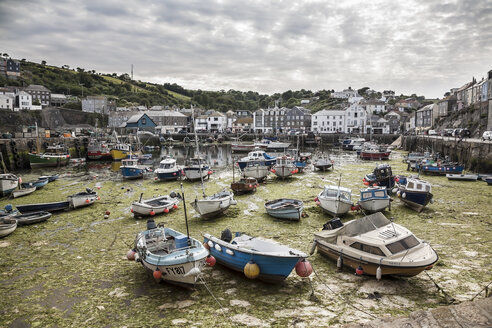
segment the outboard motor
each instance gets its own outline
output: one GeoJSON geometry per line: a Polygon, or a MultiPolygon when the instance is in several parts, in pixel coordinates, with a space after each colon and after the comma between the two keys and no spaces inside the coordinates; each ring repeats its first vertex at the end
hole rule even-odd
{"type": "Polygon", "coordinates": [[[230,243],[232,239],[232,234],[231,232],[228,228],[223,231],[222,230],[221,236],[221,240],[226,241],[224,242],[230,243]]]}
{"type": "Polygon", "coordinates": [[[332,219],[323,225],[323,229],[321,230],[331,230],[339,228],[343,226],[343,224],[340,219],[341,218],[334,218],[332,219]]]}
{"type": "Polygon", "coordinates": [[[147,230],[156,229],[157,227],[155,223],[154,219],[148,219],[147,222],[147,230]]]}
{"type": "Polygon", "coordinates": [[[176,198],[177,196],[176,192],[172,191],[169,196],[173,198],[176,198]]]}
{"type": "Polygon", "coordinates": [[[5,212],[8,213],[12,212],[13,208],[11,204],[7,204],[4,209],[5,209],[5,212]]]}

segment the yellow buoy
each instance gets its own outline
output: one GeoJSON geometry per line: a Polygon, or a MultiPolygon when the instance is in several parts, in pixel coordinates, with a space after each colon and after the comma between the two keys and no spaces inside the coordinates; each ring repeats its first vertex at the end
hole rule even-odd
{"type": "Polygon", "coordinates": [[[260,273],[260,269],[258,265],[252,261],[250,261],[245,265],[244,269],[244,273],[246,277],[250,279],[254,279],[258,277],[260,273]]]}

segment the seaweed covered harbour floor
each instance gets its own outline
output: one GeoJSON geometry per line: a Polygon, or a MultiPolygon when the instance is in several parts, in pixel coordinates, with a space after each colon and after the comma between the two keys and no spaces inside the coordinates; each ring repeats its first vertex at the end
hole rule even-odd
{"type": "MultiPolygon", "coordinates": [[[[130,205],[143,192],[145,197],[179,191],[179,182],[156,182],[151,178],[125,182],[108,164],[80,169],[62,168],[63,177],[31,195],[13,200],[1,198],[0,205],[58,201],[73,193],[98,186],[101,200],[86,208],[54,214],[48,222],[19,228],[12,234],[0,240],[0,327],[158,327],[168,325],[204,327],[212,326],[311,327],[341,326],[346,323],[367,321],[376,317],[407,314],[416,310],[432,308],[450,301],[450,296],[459,302],[469,300],[492,281],[490,248],[492,244],[492,188],[483,182],[448,181],[444,176],[424,176],[432,183],[435,202],[420,213],[414,212],[396,199],[385,215],[408,228],[420,238],[429,241],[439,254],[440,260],[431,271],[409,278],[384,278],[378,282],[374,277],[356,276],[349,268],[337,273],[335,263],[316,253],[309,258],[316,272],[308,279],[299,278],[294,271],[281,285],[270,285],[245,278],[243,274],[232,271],[218,265],[204,270],[204,279],[222,306],[222,310],[204,286],[189,290],[162,283],[156,283],[151,273],[138,264],[127,260],[126,253],[138,232],[145,229],[145,220],[135,220],[130,212],[130,205]],[[435,287],[429,276],[447,293],[447,297],[435,287]],[[103,218],[108,209],[111,213],[108,219],[103,218]],[[309,280],[314,290],[313,298],[309,280]]],[[[362,178],[380,162],[359,161],[352,152],[337,152],[332,155],[336,168],[329,172],[306,171],[286,180],[271,179],[261,184],[256,193],[236,196],[239,205],[230,208],[225,216],[209,220],[200,219],[191,206],[187,206],[191,236],[201,240],[204,232],[218,236],[225,228],[275,240],[308,253],[314,233],[330,218],[317,207],[313,200],[325,184],[337,184],[342,173],[341,185],[352,189],[356,202],[359,189],[363,188],[362,178]],[[265,201],[288,196],[303,200],[309,216],[296,223],[273,219],[265,213],[263,205],[265,201]]],[[[207,195],[229,187],[232,180],[232,168],[216,167],[211,179],[205,182],[207,195]]],[[[186,232],[183,208],[181,202],[179,209],[155,218],[157,222],[165,222],[169,227],[186,232]]],[[[201,184],[183,181],[187,203],[201,195],[201,184]]],[[[402,153],[394,152],[389,162],[395,174],[408,174],[402,160],[402,153]]],[[[44,169],[22,174],[24,182],[54,171],[44,169]]],[[[350,212],[341,221],[362,217],[361,212],[350,212]]]]}

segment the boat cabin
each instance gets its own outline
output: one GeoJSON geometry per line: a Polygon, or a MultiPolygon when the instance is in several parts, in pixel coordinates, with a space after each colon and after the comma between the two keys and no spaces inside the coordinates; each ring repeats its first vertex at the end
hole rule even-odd
{"type": "Polygon", "coordinates": [[[360,200],[363,201],[370,199],[386,199],[388,198],[387,189],[384,187],[380,188],[370,188],[364,189],[360,191],[360,200]]]}
{"type": "Polygon", "coordinates": [[[339,199],[349,201],[351,200],[351,190],[347,188],[334,186],[325,186],[323,193],[319,196],[322,196],[328,198],[339,199]]]}
{"type": "Polygon", "coordinates": [[[285,156],[280,156],[282,157],[277,157],[276,162],[277,165],[292,165],[293,163],[293,159],[291,157],[285,156]]]}
{"type": "Polygon", "coordinates": [[[188,166],[197,166],[202,165],[202,166],[206,164],[204,159],[200,157],[195,157],[197,158],[192,158],[187,161],[188,166]]]}
{"type": "Polygon", "coordinates": [[[160,161],[159,169],[171,169],[176,168],[176,160],[172,158],[166,158],[160,161]]]}
{"type": "Polygon", "coordinates": [[[121,166],[129,167],[132,166],[137,166],[138,164],[138,159],[124,159],[121,161],[122,165],[121,166]]]}
{"type": "Polygon", "coordinates": [[[427,192],[431,193],[431,184],[428,182],[419,179],[413,178],[407,178],[405,189],[410,191],[427,192]]]}
{"type": "Polygon", "coordinates": [[[113,148],[115,150],[125,151],[129,151],[130,150],[130,146],[127,144],[117,143],[119,144],[115,144],[113,148]]]}
{"type": "Polygon", "coordinates": [[[390,166],[387,164],[381,164],[374,169],[373,173],[378,181],[384,179],[386,179],[392,177],[392,171],[391,166],[390,166]]]}

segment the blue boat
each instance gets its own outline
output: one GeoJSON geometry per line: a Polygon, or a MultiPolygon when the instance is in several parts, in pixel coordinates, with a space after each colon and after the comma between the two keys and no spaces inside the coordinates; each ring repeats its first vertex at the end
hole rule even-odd
{"type": "Polygon", "coordinates": [[[377,212],[382,211],[386,208],[390,206],[391,199],[388,194],[386,187],[371,187],[366,189],[360,190],[360,199],[357,204],[364,210],[370,212],[377,212]]]}
{"type": "Polygon", "coordinates": [[[36,187],[36,189],[40,189],[46,185],[48,184],[49,180],[48,178],[43,178],[45,179],[39,179],[34,181],[26,182],[25,182],[21,184],[22,188],[27,188],[36,187]]]}
{"type": "Polygon", "coordinates": [[[204,241],[208,246],[210,252],[215,258],[217,262],[235,271],[244,272],[247,277],[251,279],[257,278],[263,281],[270,282],[282,282],[290,273],[296,267],[296,272],[302,272],[303,267],[310,266],[309,262],[305,261],[306,254],[298,250],[274,242],[253,237],[236,232],[234,240],[229,229],[225,229],[222,233],[221,239],[214,237],[209,234],[204,234],[204,241]],[[299,264],[300,267],[295,266],[299,264]]]}
{"type": "Polygon", "coordinates": [[[43,211],[44,212],[52,212],[65,210],[69,208],[70,206],[70,202],[68,201],[62,201],[60,202],[44,203],[32,204],[16,205],[17,210],[23,214],[28,213],[43,211]]]}
{"type": "Polygon", "coordinates": [[[464,165],[442,161],[426,160],[415,164],[416,170],[421,172],[425,174],[435,174],[439,175],[452,174],[462,174],[464,169],[464,165]]]}
{"type": "Polygon", "coordinates": [[[276,199],[278,200],[273,200],[265,203],[265,208],[268,214],[276,218],[282,219],[286,219],[295,221],[299,221],[302,215],[304,207],[303,206],[303,202],[299,200],[291,199],[276,199]]]}
{"type": "Polygon", "coordinates": [[[408,177],[398,177],[398,186],[395,191],[397,195],[404,204],[420,213],[428,203],[432,202],[433,197],[431,184],[429,182],[422,180],[418,178],[408,177]]]}
{"type": "Polygon", "coordinates": [[[137,159],[123,159],[122,161],[122,165],[120,166],[120,170],[123,176],[123,178],[128,179],[134,179],[143,178],[144,173],[148,171],[148,168],[144,166],[139,165],[137,159]]]}
{"type": "Polygon", "coordinates": [[[488,185],[492,185],[492,177],[488,177],[484,178],[484,180],[488,185]]]}
{"type": "Polygon", "coordinates": [[[156,178],[157,179],[161,181],[176,180],[180,178],[183,174],[184,173],[182,169],[176,165],[176,161],[175,159],[168,156],[162,159],[158,168],[155,170],[156,178]]]}
{"type": "Polygon", "coordinates": [[[152,271],[155,279],[186,287],[193,287],[201,273],[201,269],[205,266],[207,257],[210,254],[201,242],[182,233],[166,227],[162,224],[156,225],[153,219],[147,220],[147,230],[138,233],[135,239],[134,245],[134,249],[129,251],[127,257],[141,263],[146,268],[152,271]]]}
{"type": "Polygon", "coordinates": [[[39,180],[48,179],[48,183],[52,182],[58,179],[59,177],[59,176],[57,173],[56,175],[46,176],[42,176],[37,179],[39,180]]]}
{"type": "Polygon", "coordinates": [[[391,166],[387,164],[383,164],[376,166],[372,173],[366,175],[363,180],[363,183],[368,186],[381,186],[385,187],[389,190],[395,186],[395,177],[393,176],[391,166]]]}
{"type": "Polygon", "coordinates": [[[257,150],[249,152],[247,156],[242,158],[237,162],[240,170],[243,170],[247,165],[250,162],[262,161],[265,165],[270,167],[276,164],[276,157],[268,155],[267,153],[262,150],[257,150]]]}

